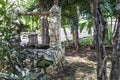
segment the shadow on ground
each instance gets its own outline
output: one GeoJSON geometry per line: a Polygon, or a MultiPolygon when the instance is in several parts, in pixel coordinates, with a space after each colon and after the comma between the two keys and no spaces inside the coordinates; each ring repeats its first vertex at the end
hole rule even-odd
{"type": "Polygon", "coordinates": [[[67,64],[63,66],[63,70],[60,72],[58,72],[58,74],[54,75],[54,78],[53,76],[51,80],[87,80],[85,79],[90,80],[95,80],[94,77],[93,72],[94,74],[94,67],[93,67],[90,65],[83,63],[75,62],[77,63],[69,63],[71,64],[67,63],[67,64]]]}
{"type": "Polygon", "coordinates": [[[70,56],[74,57],[78,56],[82,58],[86,58],[90,60],[91,61],[97,62],[96,61],[96,54],[95,50],[88,45],[89,46],[81,46],[81,47],[79,51],[80,52],[77,52],[73,49],[68,49],[66,52],[65,56],[70,56]]]}
{"type": "Polygon", "coordinates": [[[96,80],[96,55],[95,51],[90,49],[91,48],[85,47],[84,47],[78,52],[77,52],[73,49],[69,49],[66,51],[65,58],[66,63],[64,64],[63,69],[59,72],[57,73],[59,74],[54,75],[54,77],[50,80],[96,80]]]}

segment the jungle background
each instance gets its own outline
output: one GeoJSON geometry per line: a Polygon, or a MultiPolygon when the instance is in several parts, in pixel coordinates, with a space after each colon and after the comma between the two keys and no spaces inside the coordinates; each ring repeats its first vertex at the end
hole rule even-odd
{"type": "Polygon", "coordinates": [[[120,0],[0,0],[0,80],[34,80],[33,76],[33,75],[37,75],[41,77],[40,78],[35,80],[120,80],[120,61],[119,57],[120,49],[120,0]],[[35,32],[39,33],[39,38],[38,42],[41,44],[49,44],[49,16],[47,13],[55,3],[57,5],[61,8],[61,44],[65,51],[64,55],[64,59],[62,60],[62,64],[58,65],[54,65],[58,67],[59,68],[54,70],[48,67],[48,66],[52,64],[51,62],[47,61],[41,60],[40,67],[41,68],[45,69],[44,75],[41,70],[42,75],[38,73],[37,74],[33,74],[34,70],[32,70],[33,68],[29,63],[25,60],[27,56],[26,55],[30,53],[30,49],[26,46],[22,46],[20,45],[26,43],[27,39],[23,39],[23,43],[21,37],[21,32],[35,32]],[[26,48],[27,50],[26,54],[20,54],[23,52],[20,52],[26,48]],[[47,66],[48,68],[45,67],[47,66]]]}

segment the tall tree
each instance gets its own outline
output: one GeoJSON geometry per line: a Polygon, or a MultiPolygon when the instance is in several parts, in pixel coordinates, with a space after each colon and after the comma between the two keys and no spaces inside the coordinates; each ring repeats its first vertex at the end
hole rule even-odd
{"type": "Polygon", "coordinates": [[[71,30],[73,37],[74,45],[77,52],[79,49],[79,39],[78,26],[79,18],[78,20],[77,8],[76,4],[75,4],[70,7],[72,8],[71,11],[72,15],[71,13],[72,17],[71,18],[72,21],[71,26],[71,30]]]}
{"type": "Polygon", "coordinates": [[[73,36],[74,45],[77,52],[79,48],[79,38],[78,27],[79,17],[77,11],[78,11],[77,6],[77,2],[73,0],[69,1],[70,0],[63,0],[63,2],[62,0],[60,4],[62,7],[62,20],[65,18],[67,18],[67,22],[70,22],[68,23],[71,27],[71,32],[73,36]]]}
{"type": "Polygon", "coordinates": [[[106,80],[107,79],[106,72],[106,52],[104,43],[105,41],[105,35],[107,31],[106,25],[106,21],[101,10],[101,1],[99,0],[91,0],[91,11],[93,15],[94,21],[94,26],[95,24],[94,31],[94,39],[95,49],[97,53],[97,80],[106,80]]]}
{"type": "Polygon", "coordinates": [[[118,21],[118,23],[116,32],[115,43],[114,41],[115,44],[114,45],[112,59],[112,67],[111,71],[110,80],[120,80],[120,0],[116,0],[116,13],[118,14],[116,14],[118,21]]]}

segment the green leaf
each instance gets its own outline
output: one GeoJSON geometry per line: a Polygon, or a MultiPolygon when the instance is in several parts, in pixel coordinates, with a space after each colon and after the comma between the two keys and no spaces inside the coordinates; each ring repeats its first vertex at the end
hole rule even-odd
{"type": "Polygon", "coordinates": [[[82,32],[85,27],[85,26],[87,22],[83,22],[85,23],[81,23],[80,26],[80,32],[82,32]]]}
{"type": "Polygon", "coordinates": [[[88,32],[88,34],[91,34],[92,32],[91,27],[92,29],[93,23],[92,19],[91,21],[89,21],[87,26],[88,32]]]}
{"type": "Polygon", "coordinates": [[[4,0],[0,0],[0,5],[2,5],[2,8],[5,8],[6,5],[4,0]]]}
{"type": "Polygon", "coordinates": [[[9,9],[13,7],[15,3],[14,1],[14,3],[10,5],[7,9],[9,9]]]}
{"type": "Polygon", "coordinates": [[[61,22],[62,20],[62,25],[65,25],[66,23],[66,18],[64,17],[63,16],[61,22]]]}
{"type": "Polygon", "coordinates": [[[104,1],[105,8],[107,9],[110,14],[113,14],[113,12],[108,2],[106,1],[104,1]]]}

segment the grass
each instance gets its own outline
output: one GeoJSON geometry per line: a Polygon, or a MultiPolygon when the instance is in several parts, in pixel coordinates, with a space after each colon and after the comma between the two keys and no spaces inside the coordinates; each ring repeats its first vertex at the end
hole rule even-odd
{"type": "Polygon", "coordinates": [[[93,37],[91,35],[90,37],[86,37],[79,40],[81,46],[82,45],[88,45],[92,43],[93,41],[93,37]]]}
{"type": "MultiPolygon", "coordinates": [[[[86,37],[79,40],[80,45],[83,45],[81,46],[85,45],[89,45],[93,43],[93,37],[91,36],[87,37],[86,37]]],[[[65,45],[67,44],[65,40],[63,43],[62,41],[62,45],[66,46],[65,45]]],[[[70,45],[73,45],[73,40],[70,40],[70,45]]]]}

